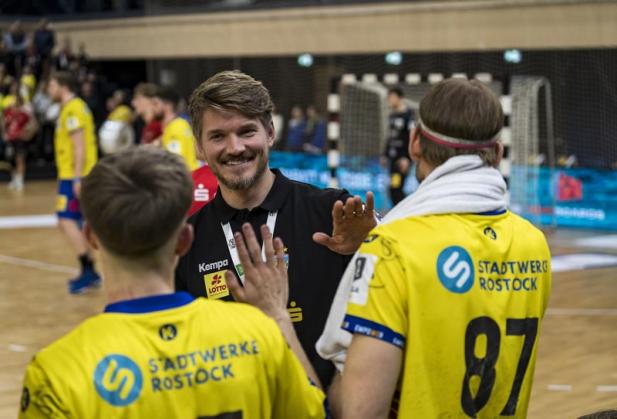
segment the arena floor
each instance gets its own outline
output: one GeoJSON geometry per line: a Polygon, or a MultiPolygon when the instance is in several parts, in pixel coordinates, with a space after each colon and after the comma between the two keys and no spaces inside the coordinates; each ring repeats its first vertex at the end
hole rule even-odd
{"type": "MultiPolygon", "coordinates": [[[[553,293],[544,323],[539,345],[534,387],[529,412],[529,418],[572,418],[603,409],[617,408],[617,261],[617,236],[583,231],[558,231],[549,234],[553,255],[575,255],[555,262],[553,293]]],[[[0,185],[0,328],[5,331],[0,338],[0,418],[16,417],[24,368],[37,350],[68,331],[86,317],[100,312],[105,304],[101,290],[78,296],[68,295],[65,281],[77,273],[75,259],[69,246],[53,226],[54,182],[29,182],[24,194],[9,192],[4,184],[0,185]],[[17,227],[21,223],[27,225],[37,223],[43,227],[17,227]],[[48,215],[48,217],[24,217],[32,215],[48,215]]]]}

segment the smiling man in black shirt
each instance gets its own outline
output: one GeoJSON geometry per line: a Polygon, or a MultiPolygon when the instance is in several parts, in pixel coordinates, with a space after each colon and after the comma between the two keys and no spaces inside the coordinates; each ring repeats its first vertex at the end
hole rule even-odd
{"type": "Polygon", "coordinates": [[[330,383],[334,369],[330,362],[322,360],[315,351],[315,344],[321,333],[340,279],[350,258],[367,234],[375,225],[372,194],[368,193],[365,207],[359,197],[352,197],[344,190],[328,189],[324,190],[288,179],[278,170],[269,168],[268,157],[275,135],[271,114],[273,105],[268,91],[262,84],[246,74],[235,71],[218,73],[200,85],[192,94],[189,107],[198,150],[208,163],[219,182],[219,190],[215,199],[189,219],[195,231],[195,241],[189,253],[181,259],[176,271],[176,290],[185,290],[196,296],[221,299],[232,299],[225,278],[225,270],[233,270],[242,282],[244,277],[233,235],[247,221],[256,231],[263,223],[286,244],[285,261],[288,267],[289,281],[289,310],[300,341],[324,386],[330,383]]]}

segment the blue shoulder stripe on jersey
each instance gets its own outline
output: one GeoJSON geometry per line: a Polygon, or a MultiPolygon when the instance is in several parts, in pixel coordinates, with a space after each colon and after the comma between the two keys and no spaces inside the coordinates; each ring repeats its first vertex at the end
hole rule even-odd
{"type": "Polygon", "coordinates": [[[503,214],[508,210],[506,209],[496,209],[498,210],[486,211],[488,212],[477,213],[476,215],[490,216],[495,215],[499,215],[503,214]]]}
{"type": "Polygon", "coordinates": [[[117,302],[106,306],[104,312],[109,313],[145,313],[159,311],[179,307],[187,304],[193,301],[194,299],[188,292],[177,292],[176,293],[151,296],[117,302]]]}
{"type": "Polygon", "coordinates": [[[405,337],[385,326],[375,322],[362,318],[350,315],[346,315],[343,322],[342,327],[343,329],[348,331],[353,334],[360,334],[378,339],[404,349],[405,343],[405,337]]]}

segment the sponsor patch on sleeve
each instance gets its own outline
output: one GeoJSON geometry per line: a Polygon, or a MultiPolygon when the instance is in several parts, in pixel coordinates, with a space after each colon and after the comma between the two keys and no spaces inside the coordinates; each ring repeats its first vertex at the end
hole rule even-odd
{"type": "Polygon", "coordinates": [[[352,285],[349,300],[349,302],[359,305],[364,305],[367,303],[369,286],[374,274],[375,265],[378,259],[377,255],[358,253],[354,257],[348,266],[345,275],[353,275],[352,285]]]}
{"type": "Polygon", "coordinates": [[[181,154],[182,150],[182,148],[181,144],[178,140],[172,139],[167,145],[167,150],[170,152],[177,154],[181,154]]]}
{"type": "Polygon", "coordinates": [[[81,126],[79,119],[75,116],[71,115],[67,117],[66,121],[66,125],[68,132],[73,131],[78,129],[82,127],[81,126]]]}

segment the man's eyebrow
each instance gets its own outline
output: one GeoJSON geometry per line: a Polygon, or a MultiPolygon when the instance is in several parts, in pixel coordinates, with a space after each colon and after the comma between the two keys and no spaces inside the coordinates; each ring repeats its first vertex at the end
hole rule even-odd
{"type": "Polygon", "coordinates": [[[221,133],[224,131],[220,129],[213,129],[211,130],[206,131],[206,135],[208,136],[212,136],[212,135],[221,133]]]}

